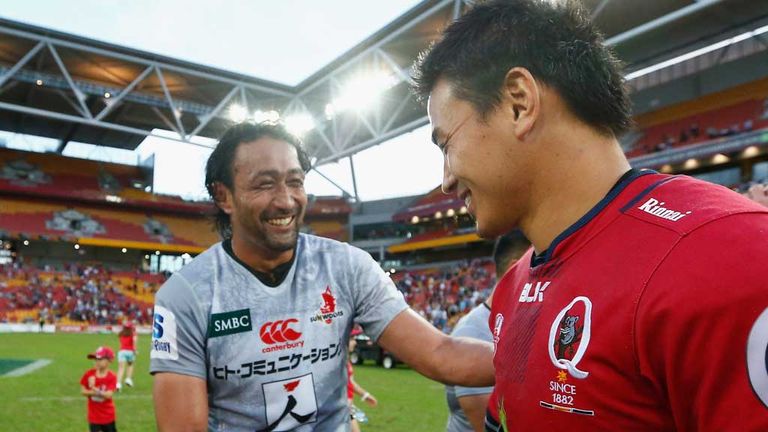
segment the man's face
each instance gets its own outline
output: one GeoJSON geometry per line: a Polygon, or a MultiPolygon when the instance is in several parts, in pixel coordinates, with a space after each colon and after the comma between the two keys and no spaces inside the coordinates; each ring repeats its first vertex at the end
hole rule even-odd
{"type": "Polygon", "coordinates": [[[428,111],[433,131],[433,141],[441,148],[444,157],[442,190],[446,193],[454,193],[464,201],[469,212],[476,220],[478,234],[489,239],[507,232],[518,223],[530,189],[528,185],[530,178],[526,161],[530,160],[530,154],[515,135],[509,121],[509,114],[503,105],[488,114],[484,121],[471,104],[455,97],[448,81],[440,79],[430,95],[428,111]]]}
{"type": "Polygon", "coordinates": [[[307,198],[304,188],[304,173],[299,162],[296,149],[286,142],[269,137],[263,137],[255,141],[240,144],[237,149],[233,163],[233,191],[227,190],[227,198],[222,208],[231,215],[233,237],[239,236],[253,247],[269,253],[280,253],[292,250],[296,246],[299,229],[302,223],[307,202],[307,198]]]}

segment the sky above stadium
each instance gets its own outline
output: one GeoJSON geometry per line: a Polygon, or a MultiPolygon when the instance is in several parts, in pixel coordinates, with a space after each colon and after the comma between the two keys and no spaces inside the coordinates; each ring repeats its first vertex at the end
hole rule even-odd
{"type": "MultiPolygon", "coordinates": [[[[175,0],[152,1],[148,0],[0,0],[0,16],[9,19],[241,73],[289,85],[297,84],[417,4],[419,0],[284,0],[280,1],[258,0],[189,1],[175,0]]],[[[442,166],[440,152],[429,143],[429,129],[425,127],[355,155],[354,161],[360,198],[367,200],[424,193],[439,184],[442,166]]],[[[150,137],[137,150],[142,157],[156,153],[155,192],[178,194],[188,197],[204,196],[201,175],[208,150],[202,148],[150,137]]],[[[353,188],[347,159],[340,163],[321,166],[319,170],[351,193],[353,188]]],[[[318,195],[339,195],[340,191],[315,172],[307,178],[307,191],[318,195]]],[[[10,147],[46,149],[50,142],[0,133],[10,147]]],[[[81,157],[104,155],[111,150],[71,143],[64,154],[81,157]]],[[[117,161],[136,156],[115,154],[112,158],[117,161]]]]}

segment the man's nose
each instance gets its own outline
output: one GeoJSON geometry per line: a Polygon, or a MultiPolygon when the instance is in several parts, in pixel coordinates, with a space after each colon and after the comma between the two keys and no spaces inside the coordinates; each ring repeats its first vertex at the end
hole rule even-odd
{"type": "Polygon", "coordinates": [[[443,169],[443,177],[441,187],[441,189],[444,194],[450,194],[455,192],[457,182],[451,171],[447,158],[445,158],[443,169]]]}

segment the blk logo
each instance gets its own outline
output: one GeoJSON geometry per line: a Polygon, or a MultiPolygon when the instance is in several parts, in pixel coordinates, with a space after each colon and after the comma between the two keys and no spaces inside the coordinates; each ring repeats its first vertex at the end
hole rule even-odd
{"type": "Polygon", "coordinates": [[[279,320],[265,323],[262,326],[259,333],[262,340],[264,342],[271,345],[273,344],[289,342],[298,340],[303,334],[291,328],[291,325],[298,323],[298,319],[291,318],[286,320],[279,320]]]}
{"type": "Polygon", "coordinates": [[[521,294],[519,298],[519,302],[523,303],[538,302],[543,302],[543,296],[545,291],[551,283],[551,281],[547,281],[545,282],[538,282],[534,285],[533,283],[526,283],[523,288],[521,294]]]}

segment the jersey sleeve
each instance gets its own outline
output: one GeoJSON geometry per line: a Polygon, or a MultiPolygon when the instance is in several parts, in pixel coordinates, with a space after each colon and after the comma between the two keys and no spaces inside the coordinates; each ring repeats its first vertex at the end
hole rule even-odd
{"type": "Polygon", "coordinates": [[[167,280],[158,292],[155,299],[152,340],[150,350],[150,370],[152,374],[159,372],[171,372],[207,379],[206,357],[205,352],[207,328],[207,318],[198,301],[195,292],[187,281],[178,273],[167,280]]]}
{"type": "Polygon", "coordinates": [[[87,370],[82,376],[80,380],[80,385],[83,387],[88,388],[88,379],[89,373],[87,370]]]}
{"type": "Polygon", "coordinates": [[[398,291],[393,282],[370,255],[363,251],[355,248],[351,248],[352,267],[354,271],[352,278],[352,289],[355,294],[355,304],[356,320],[364,329],[366,334],[374,340],[378,340],[381,334],[394,317],[408,307],[402,294],[398,291]]]}
{"type": "Polygon", "coordinates": [[[639,371],[670,405],[672,417],[678,430],[716,431],[727,430],[768,430],[768,312],[768,244],[765,240],[768,217],[753,215],[731,216],[704,226],[681,238],[650,278],[639,300],[635,322],[635,349],[639,371]]]}

